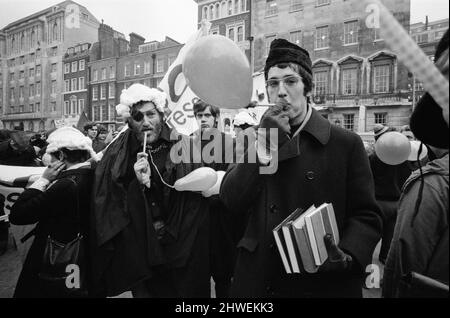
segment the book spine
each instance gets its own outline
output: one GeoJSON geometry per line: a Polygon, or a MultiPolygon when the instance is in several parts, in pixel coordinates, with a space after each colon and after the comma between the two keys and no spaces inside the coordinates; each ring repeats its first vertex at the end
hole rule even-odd
{"type": "Polygon", "coordinates": [[[324,224],[323,223],[321,213],[317,213],[312,216],[312,223],[314,231],[314,236],[316,240],[317,247],[320,259],[320,264],[318,265],[322,265],[325,262],[328,257],[328,255],[325,244],[324,239],[326,233],[325,232],[324,224]]]}
{"type": "Polygon", "coordinates": [[[291,225],[289,222],[288,224],[282,227],[282,229],[287,248],[288,253],[290,261],[292,268],[292,272],[295,273],[300,273],[300,270],[298,264],[297,258],[295,253],[294,244],[292,238],[290,234],[289,228],[291,225]]]}
{"type": "Polygon", "coordinates": [[[337,245],[339,244],[340,240],[339,232],[336,220],[334,209],[332,204],[330,204],[327,206],[327,210],[329,218],[333,232],[335,243],[337,245]]]}
{"type": "Polygon", "coordinates": [[[292,231],[296,240],[297,245],[300,256],[304,270],[309,273],[316,273],[318,268],[315,264],[314,258],[309,242],[307,234],[305,228],[298,228],[293,226],[292,231]]]}
{"type": "Polygon", "coordinates": [[[283,264],[285,268],[286,273],[291,274],[292,272],[286,256],[285,250],[281,241],[278,231],[273,231],[273,234],[279,251],[282,261],[283,264]]]}
{"type": "Polygon", "coordinates": [[[314,233],[314,230],[311,219],[308,217],[306,217],[305,220],[307,233],[308,235],[311,248],[312,252],[313,252],[314,260],[316,265],[319,266],[321,265],[320,258],[316,241],[314,233]]]}

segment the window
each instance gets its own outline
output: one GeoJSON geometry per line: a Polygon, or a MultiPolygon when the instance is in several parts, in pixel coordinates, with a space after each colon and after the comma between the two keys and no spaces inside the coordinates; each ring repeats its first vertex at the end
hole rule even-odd
{"type": "Polygon", "coordinates": [[[79,81],[78,85],[78,89],[80,90],[84,90],[85,88],[85,78],[83,77],[81,77],[77,80],[79,81]]]}
{"type": "Polygon", "coordinates": [[[19,98],[22,99],[24,98],[24,88],[22,85],[19,89],[19,98]]]}
{"type": "Polygon", "coordinates": [[[109,91],[108,93],[109,99],[114,99],[115,97],[115,87],[114,83],[109,83],[109,91]]]}
{"type": "Polygon", "coordinates": [[[374,35],[374,41],[380,40],[382,39],[381,37],[380,28],[375,28],[373,29],[374,35]]]}
{"type": "Polygon", "coordinates": [[[134,66],[134,74],[135,76],[139,76],[141,73],[141,65],[137,63],[134,66]]]}
{"type": "Polygon", "coordinates": [[[19,113],[23,113],[24,111],[24,105],[20,105],[19,108],[19,113]]]}
{"type": "Polygon", "coordinates": [[[114,104],[110,104],[109,107],[109,120],[114,121],[115,119],[115,115],[116,111],[115,106],[114,104]]]}
{"type": "Polygon", "coordinates": [[[329,44],[329,27],[327,26],[323,26],[325,27],[320,27],[316,28],[316,40],[315,38],[316,49],[319,49],[328,48],[329,44]]]}
{"type": "Polygon", "coordinates": [[[266,0],[266,11],[265,15],[268,16],[272,16],[278,14],[278,11],[277,0],[266,0]]]}
{"type": "Polygon", "coordinates": [[[426,34],[423,34],[419,36],[419,40],[418,43],[427,43],[428,41],[428,33],[424,33],[426,34]]]}
{"type": "Polygon", "coordinates": [[[79,63],[79,71],[84,71],[85,69],[85,60],[80,60],[79,63]]]}
{"type": "MultiPolygon", "coordinates": [[[[151,67],[151,63],[149,62],[144,62],[144,74],[150,74],[151,70],[150,69],[151,67]]],[[[170,56],[169,58],[169,63],[170,61],[170,56]]]]}
{"type": "Polygon", "coordinates": [[[58,51],[57,47],[53,47],[51,50],[50,54],[54,57],[55,56],[57,56],[57,51],[58,51]]]}
{"type": "Polygon", "coordinates": [[[375,66],[374,69],[374,93],[387,93],[389,92],[390,72],[390,66],[388,65],[383,65],[381,66],[375,66]]]}
{"type": "Polygon", "coordinates": [[[234,14],[238,14],[239,10],[239,2],[238,0],[234,0],[234,14]]]}
{"type": "Polygon", "coordinates": [[[32,97],[34,97],[34,86],[32,83],[29,88],[29,95],[30,99],[32,97]]]}
{"type": "Polygon", "coordinates": [[[319,6],[326,5],[330,4],[330,0],[316,0],[316,6],[319,6]]]}
{"type": "MultiPolygon", "coordinates": [[[[34,111],[34,105],[33,104],[29,104],[29,112],[33,113],[34,111]]],[[[33,123],[31,121],[29,125],[33,123]]],[[[29,131],[32,131],[32,129],[29,129],[29,131]]]]}
{"type": "Polygon", "coordinates": [[[56,73],[57,71],[57,65],[58,64],[55,63],[51,64],[51,71],[52,73],[56,73]]]}
{"type": "Polygon", "coordinates": [[[218,19],[220,18],[220,4],[218,3],[216,3],[215,8],[215,18],[218,19]]]}
{"type": "Polygon", "coordinates": [[[110,66],[109,71],[109,75],[110,79],[114,79],[115,77],[115,71],[113,66],[110,66]]]}
{"type": "Polygon", "coordinates": [[[40,102],[37,102],[35,105],[35,112],[40,112],[41,110],[40,106],[40,102]]]}
{"type": "Polygon", "coordinates": [[[64,84],[65,82],[64,91],[66,92],[70,92],[70,82],[69,80],[65,80],[64,84]]]}
{"type": "Polygon", "coordinates": [[[129,64],[125,64],[125,76],[127,77],[131,76],[131,72],[129,64]]]}
{"type": "Polygon", "coordinates": [[[164,57],[158,57],[157,60],[157,72],[159,73],[164,72],[164,57]]]}
{"type": "Polygon", "coordinates": [[[92,88],[92,99],[93,101],[97,101],[98,99],[98,86],[96,86],[92,88]]]}
{"type": "Polygon", "coordinates": [[[244,41],[244,27],[242,26],[238,26],[237,29],[237,42],[239,43],[244,41]]]}
{"type": "Polygon", "coordinates": [[[108,120],[108,110],[107,105],[102,105],[101,108],[101,113],[102,111],[101,115],[101,117],[102,115],[101,120],[104,121],[108,120]]]}
{"type": "Polygon", "coordinates": [[[71,104],[70,111],[71,114],[76,114],[77,110],[77,107],[78,103],[76,98],[72,98],[74,99],[71,99],[70,104],[71,104]]]}
{"type": "Polygon", "coordinates": [[[40,58],[42,55],[41,51],[42,50],[38,49],[36,51],[36,58],[40,58]]]}
{"type": "Polygon", "coordinates": [[[228,15],[232,15],[233,13],[233,2],[234,1],[230,0],[228,1],[227,10],[228,15]]]}
{"type": "Polygon", "coordinates": [[[64,66],[64,74],[66,74],[70,73],[70,64],[68,63],[67,62],[64,66]]]}
{"type": "Polygon", "coordinates": [[[268,56],[270,50],[270,46],[273,40],[275,40],[276,36],[274,35],[270,36],[266,36],[265,43],[265,56],[268,56]]]}
{"type": "Polygon", "coordinates": [[[19,75],[19,79],[24,79],[25,75],[25,73],[22,69],[22,71],[20,71],[19,75]]]}
{"type": "Polygon", "coordinates": [[[57,84],[57,83],[54,79],[51,83],[51,94],[56,94],[57,84]]]}
{"type": "Polygon", "coordinates": [[[71,79],[71,85],[72,91],[76,91],[78,90],[77,79],[78,78],[75,78],[71,79]]]}
{"type": "Polygon", "coordinates": [[[57,111],[56,110],[56,101],[54,101],[50,103],[52,113],[53,112],[57,111]]]}
{"type": "Polygon", "coordinates": [[[70,113],[70,106],[69,101],[64,101],[64,113],[67,115],[71,114],[70,113]]]}
{"type": "Polygon", "coordinates": [[[85,102],[85,100],[83,99],[79,99],[78,102],[78,114],[82,114],[80,113],[84,112],[85,102]]]}
{"type": "Polygon", "coordinates": [[[100,119],[100,109],[98,105],[97,105],[93,107],[94,111],[93,118],[94,116],[93,120],[95,121],[99,121],[100,119]]]}
{"type": "Polygon", "coordinates": [[[14,88],[10,88],[10,100],[13,101],[15,100],[15,90],[14,88]]]}
{"type": "Polygon", "coordinates": [[[314,95],[317,96],[326,95],[328,92],[328,73],[327,71],[323,71],[321,72],[315,72],[314,75],[314,88],[315,90],[314,95]]]}
{"type": "Polygon", "coordinates": [[[377,113],[373,114],[375,115],[375,124],[378,124],[387,125],[387,113],[377,113]]]}
{"type": "Polygon", "coordinates": [[[354,114],[344,114],[344,128],[348,130],[353,131],[354,129],[354,114]]]}
{"type": "Polygon", "coordinates": [[[230,28],[229,30],[228,28],[228,38],[232,40],[233,41],[235,41],[235,35],[234,28],[230,28]]]}
{"type": "Polygon", "coordinates": [[[241,12],[245,12],[246,10],[246,1],[248,0],[241,0],[241,12]]]}
{"type": "Polygon", "coordinates": [[[55,22],[53,26],[52,34],[53,38],[53,41],[57,41],[58,39],[58,24],[55,22]]]}
{"type": "Polygon", "coordinates": [[[302,42],[302,35],[301,31],[293,31],[295,32],[290,32],[290,42],[294,43],[300,46],[301,46],[302,42]]]}
{"type": "Polygon", "coordinates": [[[40,77],[41,75],[41,67],[42,66],[38,65],[36,67],[36,77],[40,77]]]}
{"type": "Polygon", "coordinates": [[[15,76],[15,74],[16,73],[12,72],[10,74],[10,81],[13,81],[15,76]]]}
{"type": "Polygon", "coordinates": [[[77,72],[78,70],[78,64],[75,60],[75,62],[72,62],[71,67],[71,71],[73,72],[77,72]]]}
{"type": "Polygon", "coordinates": [[[101,73],[101,80],[106,80],[106,68],[102,68],[101,73]]]}
{"type": "Polygon", "coordinates": [[[358,43],[358,21],[350,21],[344,23],[344,45],[353,44],[358,43]]]}
{"type": "Polygon", "coordinates": [[[93,73],[93,81],[98,81],[98,70],[94,70],[93,73]]]}
{"type": "Polygon", "coordinates": [[[105,100],[106,98],[106,85],[104,84],[102,84],[100,88],[100,98],[101,100],[105,100]]]}
{"type": "Polygon", "coordinates": [[[39,96],[41,95],[41,83],[39,82],[37,83],[36,84],[36,95],[39,96]]]}
{"type": "Polygon", "coordinates": [[[298,11],[303,9],[303,0],[291,0],[290,7],[290,12],[298,11]]]}
{"type": "Polygon", "coordinates": [[[357,69],[345,69],[343,70],[342,71],[342,94],[345,95],[356,95],[357,93],[357,69]]]}

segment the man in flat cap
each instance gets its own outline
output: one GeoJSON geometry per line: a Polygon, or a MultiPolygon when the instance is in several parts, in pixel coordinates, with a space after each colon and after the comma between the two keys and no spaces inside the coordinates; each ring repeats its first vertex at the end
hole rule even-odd
{"type": "Polygon", "coordinates": [[[222,183],[220,196],[231,211],[249,211],[249,219],[245,233],[238,245],[239,251],[231,293],[233,297],[361,297],[366,266],[371,263],[373,251],[381,236],[382,222],[380,212],[375,200],[373,180],[363,142],[359,136],[329,123],[308,103],[312,87],[312,65],[308,52],[298,46],[283,39],[277,39],[272,42],[265,68],[266,87],[270,102],[274,103],[262,117],[255,146],[258,159],[256,163],[244,162],[230,167],[222,183]],[[285,270],[273,236],[272,230],[297,208],[306,210],[313,204],[318,207],[324,203],[333,203],[341,242],[336,245],[328,235],[323,238],[327,247],[329,258],[311,275],[301,268],[301,274],[287,274],[285,270]],[[271,156],[268,148],[273,149],[273,145],[264,142],[264,129],[278,129],[278,170],[272,175],[260,175],[260,167],[268,166],[276,156],[271,156]]]}

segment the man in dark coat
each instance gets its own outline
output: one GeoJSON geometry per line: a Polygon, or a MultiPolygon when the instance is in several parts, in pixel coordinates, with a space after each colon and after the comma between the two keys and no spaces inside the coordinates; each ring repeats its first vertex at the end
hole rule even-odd
{"type": "MultiPolygon", "coordinates": [[[[382,243],[379,255],[379,259],[382,264],[385,264],[393,234],[397,216],[398,201],[399,201],[403,185],[410,175],[412,171],[411,166],[408,161],[402,163],[397,165],[389,165],[380,160],[375,151],[369,156],[370,167],[374,178],[375,192],[375,196],[382,213],[383,219],[383,226],[382,243]]],[[[378,124],[374,126],[375,142],[384,134],[392,130],[389,127],[378,124]]]]}
{"type": "Polygon", "coordinates": [[[265,130],[258,129],[257,143],[249,146],[249,151],[256,151],[258,155],[257,163],[240,163],[231,167],[225,175],[219,195],[231,211],[250,210],[249,221],[244,236],[238,245],[239,250],[232,288],[231,297],[362,297],[362,280],[367,265],[371,263],[374,249],[380,238],[382,226],[380,211],[375,201],[373,181],[368,161],[361,138],[353,133],[332,125],[312,108],[307,97],[312,87],[311,61],[307,51],[283,39],[277,39],[272,42],[265,69],[268,94],[271,102],[277,104],[270,107],[261,119],[260,128],[278,128],[278,170],[273,174],[260,174],[260,168],[272,163],[274,152],[268,154],[267,144],[273,149],[270,142],[264,142],[265,130]],[[271,231],[297,208],[307,209],[313,204],[318,206],[324,203],[333,204],[341,240],[337,247],[329,237],[324,238],[330,256],[316,274],[286,274],[271,231]]]}
{"type": "Polygon", "coordinates": [[[117,108],[119,114],[127,119],[129,127],[105,152],[102,160],[96,168],[94,186],[94,216],[92,221],[95,226],[94,276],[98,292],[110,296],[115,296],[131,289],[134,297],[209,297],[210,290],[208,204],[201,194],[192,192],[180,192],[170,189],[174,182],[202,165],[200,164],[174,164],[170,157],[172,146],[169,129],[163,122],[164,107],[166,102],[164,93],[135,83],[127,90],[122,92],[121,103],[117,108]],[[144,153],[144,135],[148,135],[144,153]]]}

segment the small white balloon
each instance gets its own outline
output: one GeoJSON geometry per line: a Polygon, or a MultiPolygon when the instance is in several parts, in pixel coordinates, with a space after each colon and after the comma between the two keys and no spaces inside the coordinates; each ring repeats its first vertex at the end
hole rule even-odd
{"type": "Polygon", "coordinates": [[[195,192],[200,191],[205,191],[209,189],[214,186],[217,181],[217,175],[216,171],[211,168],[207,167],[203,167],[197,169],[180,179],[175,182],[174,187],[177,191],[191,191],[195,192]]]}

